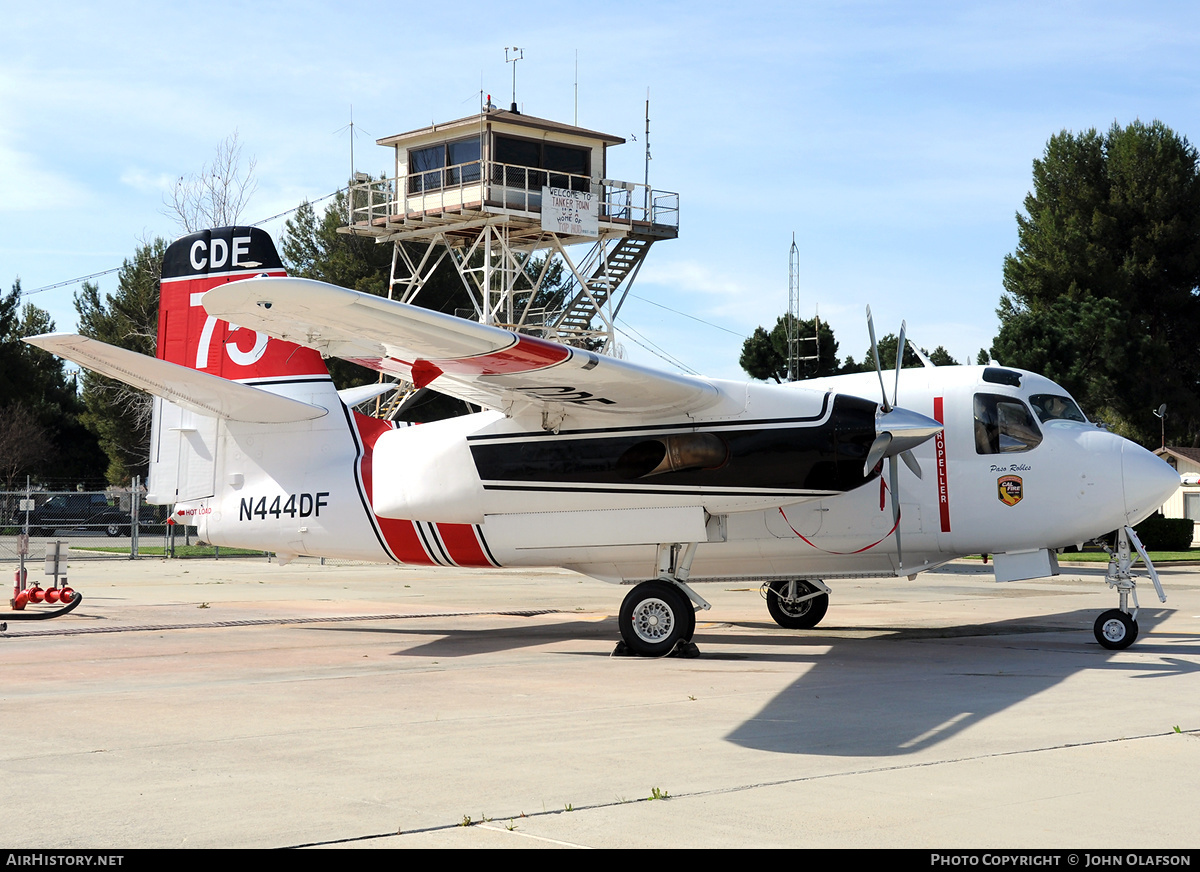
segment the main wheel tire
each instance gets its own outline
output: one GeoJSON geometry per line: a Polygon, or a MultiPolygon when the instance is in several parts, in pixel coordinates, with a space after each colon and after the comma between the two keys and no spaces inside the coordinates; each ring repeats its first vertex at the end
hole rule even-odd
{"type": "MultiPolygon", "coordinates": [[[[785,599],[789,582],[785,580],[771,582],[767,595],[767,606],[772,619],[782,627],[789,629],[812,629],[825,617],[829,603],[828,594],[822,592],[814,598],[797,603],[788,603],[785,599]]],[[[803,596],[817,592],[818,588],[809,582],[801,580],[796,580],[796,595],[803,596]]]]}
{"type": "Polygon", "coordinates": [[[680,640],[690,640],[695,627],[695,612],[688,597],[676,586],[668,582],[655,580],[641,583],[634,587],[624,599],[619,614],[619,625],[622,637],[630,650],[641,656],[662,656],[670,652],[680,640]]]}
{"type": "Polygon", "coordinates": [[[108,537],[114,538],[122,535],[123,528],[119,524],[113,523],[108,523],[105,527],[105,532],[108,537]]]}
{"type": "Polygon", "coordinates": [[[1101,613],[1094,624],[1094,633],[1097,640],[1105,649],[1116,650],[1121,650],[1129,647],[1136,639],[1138,635],[1138,624],[1130,615],[1117,609],[1113,609],[1101,613]]]}

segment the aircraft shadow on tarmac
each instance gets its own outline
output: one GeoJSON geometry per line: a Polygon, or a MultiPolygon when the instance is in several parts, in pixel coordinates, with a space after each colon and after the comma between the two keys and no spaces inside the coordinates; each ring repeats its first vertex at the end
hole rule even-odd
{"type": "MultiPolygon", "coordinates": [[[[1007,708],[1039,694],[1083,670],[1110,669],[1147,679],[1200,672],[1200,638],[1166,636],[1152,642],[1148,634],[1170,614],[1170,609],[1142,609],[1139,618],[1142,636],[1134,652],[1161,655],[1158,661],[1118,659],[1095,643],[1091,631],[1095,610],[1079,610],[1023,619],[937,628],[823,627],[801,634],[779,633],[773,624],[720,624],[712,631],[701,620],[696,637],[702,662],[790,663],[811,667],[725,738],[743,747],[782,753],[845,756],[891,756],[911,754],[933,746],[1007,708]]],[[[446,627],[324,627],[324,631],[379,633],[435,638],[395,652],[395,656],[444,659],[494,653],[567,641],[596,640],[608,644],[618,637],[614,619],[534,622],[478,630],[446,627]]]]}
{"type": "MultiPolygon", "coordinates": [[[[531,621],[527,624],[477,630],[445,627],[419,627],[410,625],[379,627],[353,626],[332,626],[319,628],[327,631],[398,635],[412,637],[434,637],[430,641],[394,652],[394,656],[445,659],[496,653],[564,641],[595,639],[614,643],[619,637],[615,617],[603,620],[554,622],[548,623],[531,621]]],[[[519,616],[513,616],[513,620],[529,620],[519,616]]]]}
{"type": "Polygon", "coordinates": [[[869,639],[860,636],[872,628],[850,627],[843,633],[828,629],[805,635],[804,644],[821,646],[821,652],[806,657],[814,666],[725,738],[747,748],[784,753],[844,756],[894,756],[927,749],[1011,706],[1035,696],[1083,670],[1110,669],[1144,678],[1158,678],[1200,671],[1200,639],[1183,637],[1152,643],[1145,636],[1171,613],[1166,609],[1143,609],[1138,617],[1144,639],[1134,645],[1137,653],[1162,655],[1158,663],[1119,661],[1095,643],[1090,629],[1095,610],[1081,610],[1022,620],[956,627],[878,630],[869,639]]]}

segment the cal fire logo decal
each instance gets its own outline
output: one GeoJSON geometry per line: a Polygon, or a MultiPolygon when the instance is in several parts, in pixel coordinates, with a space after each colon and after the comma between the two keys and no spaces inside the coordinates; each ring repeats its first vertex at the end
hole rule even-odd
{"type": "Polygon", "coordinates": [[[1007,475],[999,477],[997,481],[998,487],[998,497],[1005,505],[1013,506],[1021,501],[1023,494],[1023,483],[1021,477],[1016,475],[1007,475]]]}

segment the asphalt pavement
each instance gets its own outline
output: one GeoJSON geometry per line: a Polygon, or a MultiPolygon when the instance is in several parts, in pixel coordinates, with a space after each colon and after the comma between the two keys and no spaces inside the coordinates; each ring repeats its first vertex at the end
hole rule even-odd
{"type": "Polygon", "coordinates": [[[231,560],[116,560],[71,562],[70,581],[86,598],[73,613],[51,621],[10,624],[0,636],[1,845],[11,848],[262,847],[642,847],[1184,848],[1200,843],[1200,574],[1192,568],[1163,570],[1166,606],[1142,583],[1139,641],[1127,651],[1105,651],[1092,638],[1096,614],[1117,604],[1099,569],[1065,568],[1058,578],[998,585],[979,563],[958,563],[915,580],[830,580],[834,593],[826,621],[813,631],[786,631],[771,622],[755,583],[715,582],[695,586],[714,608],[697,616],[698,659],[614,658],[617,609],[626,590],[563,571],[497,572],[231,560]]]}

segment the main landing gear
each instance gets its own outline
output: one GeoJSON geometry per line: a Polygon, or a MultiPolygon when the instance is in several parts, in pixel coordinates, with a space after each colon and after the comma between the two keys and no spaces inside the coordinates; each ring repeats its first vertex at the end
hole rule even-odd
{"type": "Polygon", "coordinates": [[[619,614],[619,624],[624,642],[630,652],[643,656],[662,656],[671,653],[679,643],[690,643],[695,629],[695,613],[692,603],[680,588],[670,580],[654,580],[641,583],[634,587],[625,598],[619,614]]]}
{"type": "Polygon", "coordinates": [[[619,613],[618,622],[623,641],[613,653],[657,657],[673,654],[686,657],[696,657],[700,653],[692,640],[696,623],[694,604],[705,610],[712,607],[687,586],[686,582],[697,545],[692,543],[686,546],[676,545],[659,545],[659,578],[638,584],[625,597],[619,613]]]}
{"type": "Polygon", "coordinates": [[[1105,582],[1118,590],[1120,607],[1103,612],[1097,619],[1093,628],[1096,639],[1105,649],[1118,650],[1128,648],[1138,637],[1137,613],[1139,609],[1136,592],[1136,583],[1130,570],[1134,560],[1130,547],[1131,542],[1145,565],[1161,602],[1166,600],[1158,575],[1144,548],[1131,527],[1123,527],[1118,531],[1116,552],[1109,550],[1110,557],[1105,582]],[[1130,595],[1133,599],[1133,609],[1128,608],[1130,595]]]}
{"type": "Polygon", "coordinates": [[[768,611],[777,624],[788,629],[812,629],[823,619],[828,609],[830,589],[818,579],[795,579],[791,580],[778,580],[763,586],[761,592],[766,600],[768,611]]]}

